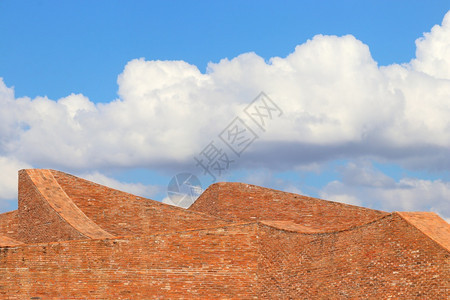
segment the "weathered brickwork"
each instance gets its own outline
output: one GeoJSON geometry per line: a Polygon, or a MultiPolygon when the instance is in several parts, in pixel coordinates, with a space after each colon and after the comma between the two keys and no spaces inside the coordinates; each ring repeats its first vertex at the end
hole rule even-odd
{"type": "Polygon", "coordinates": [[[19,205],[18,222],[19,226],[17,239],[22,242],[27,243],[33,243],[68,240],[75,239],[83,239],[87,237],[82,234],[65,221],[50,205],[43,196],[33,182],[30,176],[26,170],[19,171],[19,205]]]}
{"type": "Polygon", "coordinates": [[[170,206],[105,187],[61,172],[50,170],[22,170],[19,174],[19,210],[0,215],[0,299],[359,299],[450,299],[450,225],[434,213],[389,213],[292,194],[240,183],[222,183],[211,185],[188,210],[170,206]]]}
{"type": "Polygon", "coordinates": [[[367,223],[388,213],[370,209],[308,197],[247,184],[239,183],[217,183],[210,186],[189,209],[190,210],[202,212],[229,220],[238,221],[283,220],[289,220],[317,230],[326,231],[342,230],[354,226],[367,223]]]}
{"type": "Polygon", "coordinates": [[[13,239],[17,239],[18,235],[18,211],[16,210],[14,211],[9,212],[1,214],[0,215],[0,233],[3,235],[13,239]]]}
{"type": "Polygon", "coordinates": [[[256,246],[256,223],[208,230],[196,230],[155,235],[99,240],[86,240],[34,245],[26,247],[0,248],[0,277],[2,281],[0,288],[0,295],[12,299],[29,299],[34,296],[44,299],[72,298],[128,299],[170,298],[177,299],[185,297],[193,299],[197,298],[248,299],[256,297],[257,255],[256,246]]]}
{"type": "Polygon", "coordinates": [[[441,247],[403,219],[398,214],[394,213],[368,224],[349,230],[331,233],[307,234],[285,231],[269,227],[262,228],[260,236],[261,247],[260,282],[263,298],[290,298],[313,299],[384,299],[388,298],[401,299],[448,299],[450,285],[450,251],[441,247]]]}
{"type": "Polygon", "coordinates": [[[177,207],[171,206],[116,190],[61,172],[53,171],[55,178],[67,194],[78,207],[91,219],[101,227],[112,234],[118,236],[160,232],[168,232],[176,230],[200,228],[210,227],[229,223],[211,215],[190,211],[177,207]]]}

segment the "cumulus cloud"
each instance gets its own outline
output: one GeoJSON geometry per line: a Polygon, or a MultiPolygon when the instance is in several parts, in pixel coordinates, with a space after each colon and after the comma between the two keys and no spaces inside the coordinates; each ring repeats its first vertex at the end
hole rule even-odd
{"type": "MultiPolygon", "coordinates": [[[[333,149],[333,155],[345,156],[354,151],[392,159],[399,152],[403,153],[397,160],[412,164],[417,161],[421,149],[427,148],[430,153],[446,151],[450,146],[449,102],[450,84],[441,68],[445,63],[450,46],[449,22],[450,14],[446,15],[442,26],[436,26],[418,42],[417,58],[409,64],[379,67],[373,59],[367,46],[350,35],[340,37],[318,35],[304,44],[297,46],[293,53],[284,58],[274,57],[267,62],[255,53],[246,53],[230,60],[224,59],[217,63],[210,63],[205,75],[194,66],[182,61],[149,61],[138,59],[130,61],[118,78],[119,98],[107,104],[95,104],[82,95],[73,94],[55,101],[43,97],[14,99],[13,89],[0,83],[0,104],[3,112],[0,124],[2,152],[12,153],[20,159],[39,164],[50,164],[73,168],[113,166],[147,166],[151,167],[188,162],[237,115],[242,115],[243,108],[263,89],[284,111],[283,117],[272,124],[269,131],[259,135],[267,147],[253,147],[247,161],[252,163],[252,157],[265,156],[264,160],[258,159],[257,164],[279,164],[288,159],[290,165],[301,165],[308,152],[302,153],[302,147],[310,148],[314,154],[321,148],[333,149]],[[274,156],[278,146],[296,150],[297,154],[285,156],[274,156]],[[271,149],[272,156],[264,150],[271,149]]],[[[449,158],[439,157],[439,162],[429,156],[422,164],[450,166],[449,158]]],[[[305,159],[310,164],[316,157],[310,156],[305,159]]],[[[322,159],[331,159],[330,153],[322,159]]]]}
{"type": "Polygon", "coordinates": [[[235,116],[245,117],[242,110],[263,90],[284,112],[280,119],[273,120],[265,132],[254,126],[259,139],[246,150],[245,157],[237,162],[242,168],[265,167],[272,169],[290,169],[334,159],[370,156],[376,159],[398,163],[410,168],[450,170],[450,104],[448,100],[450,96],[450,11],[441,23],[417,41],[417,57],[408,63],[379,66],[372,57],[368,46],[350,35],[340,37],[319,35],[300,45],[288,57],[276,57],[266,60],[254,53],[245,53],[236,57],[209,64],[206,73],[200,72],[197,67],[182,61],[148,61],[142,58],[129,61],[118,78],[118,98],[108,103],[97,104],[81,94],[73,94],[60,99],[36,98],[15,98],[13,87],[7,87],[0,79],[0,155],[37,166],[76,170],[80,172],[108,167],[143,167],[161,169],[194,165],[193,157],[223,130],[235,116]]]}
{"type": "Polygon", "coordinates": [[[450,79],[450,49],[449,45],[450,25],[450,13],[447,13],[443,20],[442,25],[435,25],[429,33],[425,33],[423,37],[416,40],[416,45],[417,49],[416,54],[416,59],[412,61],[412,64],[415,69],[423,72],[437,78],[450,79]]]}
{"type": "Polygon", "coordinates": [[[373,167],[371,163],[365,161],[363,162],[351,162],[340,170],[341,176],[341,180],[335,180],[326,185],[319,194],[321,198],[356,205],[370,207],[388,211],[434,211],[444,218],[450,221],[450,182],[446,182],[441,180],[427,180],[405,177],[398,180],[397,181],[378,170],[373,167]]]}

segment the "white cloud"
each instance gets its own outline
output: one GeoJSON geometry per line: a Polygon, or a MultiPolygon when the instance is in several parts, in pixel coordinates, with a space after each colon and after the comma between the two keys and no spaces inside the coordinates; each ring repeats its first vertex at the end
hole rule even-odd
{"type": "Polygon", "coordinates": [[[386,188],[395,186],[395,180],[386,175],[380,171],[373,168],[370,162],[366,161],[361,161],[357,162],[350,162],[345,168],[341,168],[341,174],[343,178],[343,183],[350,185],[368,187],[381,187],[386,188]]]}
{"type": "MultiPolygon", "coordinates": [[[[450,36],[443,25],[426,36],[424,42],[418,42],[418,59],[407,66],[394,65],[380,68],[372,58],[368,46],[349,35],[341,37],[319,35],[299,46],[287,58],[273,57],[268,64],[255,53],[246,53],[232,59],[209,64],[207,73],[203,74],[194,66],[182,61],[147,61],[140,59],[130,61],[118,79],[120,98],[110,103],[96,105],[82,95],[72,95],[55,101],[45,98],[27,99],[14,99],[12,90],[1,83],[0,104],[5,115],[1,122],[2,148],[21,159],[36,163],[51,163],[73,168],[112,166],[154,166],[187,161],[221,131],[262,89],[271,96],[285,113],[281,121],[273,122],[268,133],[259,132],[261,139],[276,146],[280,142],[317,147],[343,147],[340,154],[345,156],[348,147],[361,148],[371,143],[378,144],[371,150],[380,157],[399,149],[404,150],[403,159],[414,155],[414,151],[425,145],[434,149],[450,148],[449,104],[450,82],[415,71],[421,61],[427,61],[422,53],[437,35],[441,49],[447,49],[450,42],[450,36]]],[[[295,165],[299,164],[294,157],[285,157],[295,165]]],[[[252,152],[258,153],[263,149],[253,148],[252,152]]]]}
{"type": "Polygon", "coordinates": [[[326,185],[319,194],[321,198],[357,205],[376,208],[387,211],[433,211],[438,213],[442,218],[450,218],[450,182],[446,182],[441,180],[427,180],[406,177],[396,181],[378,170],[374,169],[370,163],[364,162],[350,162],[348,165],[340,170],[342,177],[341,181],[333,181],[326,185]]]}
{"type": "Polygon", "coordinates": [[[288,192],[304,195],[307,195],[301,191],[300,187],[300,183],[289,179],[283,178],[277,178],[276,174],[273,171],[266,169],[262,170],[253,170],[246,175],[239,179],[241,182],[269,188],[272,188],[288,192]]]}
{"type": "Polygon", "coordinates": [[[107,176],[98,172],[94,172],[92,173],[80,175],[80,177],[93,182],[110,187],[115,189],[151,199],[153,197],[160,191],[160,187],[152,185],[145,185],[141,183],[130,183],[122,182],[113,178],[107,176]]]}
{"type": "Polygon", "coordinates": [[[162,203],[187,209],[188,208],[196,201],[198,197],[192,197],[188,194],[173,195],[173,193],[170,197],[168,196],[162,199],[162,203]]]}
{"type": "Polygon", "coordinates": [[[170,197],[167,197],[163,198],[161,202],[165,204],[166,204],[174,206],[178,206],[177,203],[176,203],[173,201],[172,200],[170,197]]]}
{"type": "Polygon", "coordinates": [[[5,208],[16,205],[18,188],[18,171],[21,169],[32,168],[29,164],[19,161],[15,158],[11,157],[0,156],[0,209],[5,208]]]}
{"type": "Polygon", "coordinates": [[[443,20],[442,25],[436,25],[432,28],[430,33],[425,33],[423,38],[416,40],[417,51],[416,52],[416,59],[412,61],[412,64],[415,69],[423,72],[437,78],[450,79],[450,48],[449,44],[450,26],[450,13],[447,13],[443,20]]]}
{"type": "Polygon", "coordinates": [[[138,59],[130,61],[118,78],[119,98],[109,103],[95,104],[83,95],[73,94],[55,101],[44,97],[30,98],[14,98],[13,88],[6,86],[0,79],[0,154],[33,165],[65,169],[90,170],[108,167],[135,167],[164,168],[168,166],[193,164],[193,157],[223,130],[235,116],[242,115],[243,109],[260,91],[264,91],[285,111],[281,119],[271,122],[267,132],[257,131],[260,139],[247,150],[245,157],[236,161],[241,167],[296,168],[338,158],[351,158],[370,155],[376,158],[399,163],[409,167],[422,168],[450,169],[450,101],[450,54],[450,11],[444,19],[442,26],[436,26],[417,42],[417,58],[404,65],[378,66],[371,56],[368,46],[351,35],[340,37],[319,35],[299,46],[287,57],[273,57],[268,62],[253,52],[209,64],[206,74],[201,73],[197,67],[182,61],[149,61],[138,59]]]}

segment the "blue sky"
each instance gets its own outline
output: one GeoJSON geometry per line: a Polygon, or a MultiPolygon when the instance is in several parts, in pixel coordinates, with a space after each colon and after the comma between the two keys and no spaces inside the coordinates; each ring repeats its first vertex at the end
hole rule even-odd
{"type": "Polygon", "coordinates": [[[185,170],[198,174],[205,188],[211,181],[195,164],[194,157],[237,116],[245,117],[242,109],[264,90],[284,111],[283,117],[273,122],[267,132],[258,132],[258,138],[220,179],[247,182],[344,202],[387,210],[430,210],[450,219],[450,194],[448,122],[450,79],[447,69],[450,40],[449,31],[443,20],[450,7],[446,1],[168,1],[0,1],[0,76],[3,81],[0,92],[0,178],[0,211],[15,209],[16,170],[23,167],[53,168],[77,174],[98,182],[160,200],[166,197],[166,186],[172,176],[185,170]]]}
{"type": "Polygon", "coordinates": [[[275,56],[286,56],[298,45],[318,34],[331,35],[351,34],[369,46],[373,58],[381,65],[407,62],[415,56],[415,40],[434,25],[439,24],[450,5],[447,1],[221,1],[135,1],[131,4],[124,1],[0,1],[0,28],[2,35],[0,69],[6,84],[15,87],[16,96],[48,96],[54,100],[72,93],[81,93],[87,96],[94,102],[109,102],[117,97],[117,77],[129,60],[144,57],[149,60],[182,60],[195,65],[204,73],[208,61],[216,62],[225,57],[231,58],[246,52],[255,52],[266,59],[275,56]]]}

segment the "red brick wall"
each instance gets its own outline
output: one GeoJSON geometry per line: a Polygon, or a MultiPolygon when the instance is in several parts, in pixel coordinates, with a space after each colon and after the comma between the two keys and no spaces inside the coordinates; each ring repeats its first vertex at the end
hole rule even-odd
{"type": "Polygon", "coordinates": [[[0,235],[6,236],[13,239],[17,239],[18,229],[18,211],[16,210],[14,211],[9,212],[1,214],[0,215],[0,235]]]}
{"type": "Polygon", "coordinates": [[[215,217],[201,213],[190,211],[180,208],[163,204],[159,202],[133,195],[103,186],[62,172],[52,171],[53,175],[66,193],[79,208],[92,220],[102,228],[116,236],[132,235],[150,233],[218,226],[221,224],[228,224],[229,222],[222,221],[215,217]]]}
{"type": "Polygon", "coordinates": [[[395,299],[448,299],[450,286],[450,252],[441,247],[407,222],[397,214],[393,214],[367,225],[351,230],[325,234],[299,234],[291,232],[285,232],[262,225],[260,233],[261,255],[259,270],[259,280],[262,298],[303,299],[386,299],[391,297],[395,299]]]}
{"type": "Polygon", "coordinates": [[[35,186],[26,170],[19,171],[19,203],[18,224],[19,226],[17,240],[26,243],[32,243],[47,242],[86,238],[69,224],[59,215],[53,209],[39,192],[35,186]]]}
{"type": "Polygon", "coordinates": [[[200,299],[223,298],[247,299],[251,298],[268,299],[385,299],[390,297],[408,299],[446,299],[450,280],[449,265],[450,253],[396,214],[392,214],[366,225],[333,233],[305,234],[279,230],[259,223],[232,225],[222,228],[100,240],[84,240],[0,248],[0,296],[16,299],[39,297],[43,299],[62,298],[116,299],[157,298],[191,298],[200,299]]]}
{"type": "Polygon", "coordinates": [[[38,297],[45,299],[146,299],[151,298],[302,299],[383,299],[387,298],[420,299],[448,299],[450,276],[450,252],[448,248],[448,238],[434,223],[448,231],[448,224],[436,221],[437,215],[387,213],[238,183],[228,184],[223,183],[212,185],[188,211],[118,191],[53,170],[56,185],[61,187],[86,216],[106,230],[117,235],[140,235],[127,237],[88,240],[62,218],[38,190],[26,171],[21,171],[19,178],[19,211],[0,215],[0,234],[32,245],[0,247],[0,298],[23,299],[38,297]],[[280,222],[233,224],[195,211],[205,212],[231,221],[250,220],[276,220],[280,222]],[[277,229],[272,226],[289,228],[290,231],[277,229]],[[35,243],[61,240],[57,243],[35,243]],[[297,222],[300,226],[287,222],[282,220],[297,222]]]}
{"type": "Polygon", "coordinates": [[[388,213],[375,210],[318,199],[241,183],[217,183],[210,186],[188,210],[203,212],[229,220],[240,221],[273,220],[291,220],[296,223],[326,231],[341,230],[354,226],[364,224],[387,214],[388,213]]]}
{"type": "Polygon", "coordinates": [[[0,248],[0,298],[19,299],[29,299],[34,296],[44,299],[133,299],[168,298],[177,299],[181,298],[198,299],[249,299],[257,297],[257,271],[258,255],[256,238],[257,228],[255,223],[207,230],[200,230],[134,237],[123,239],[119,238],[102,240],[84,240],[45,244],[30,245],[8,248],[0,248]]]}

